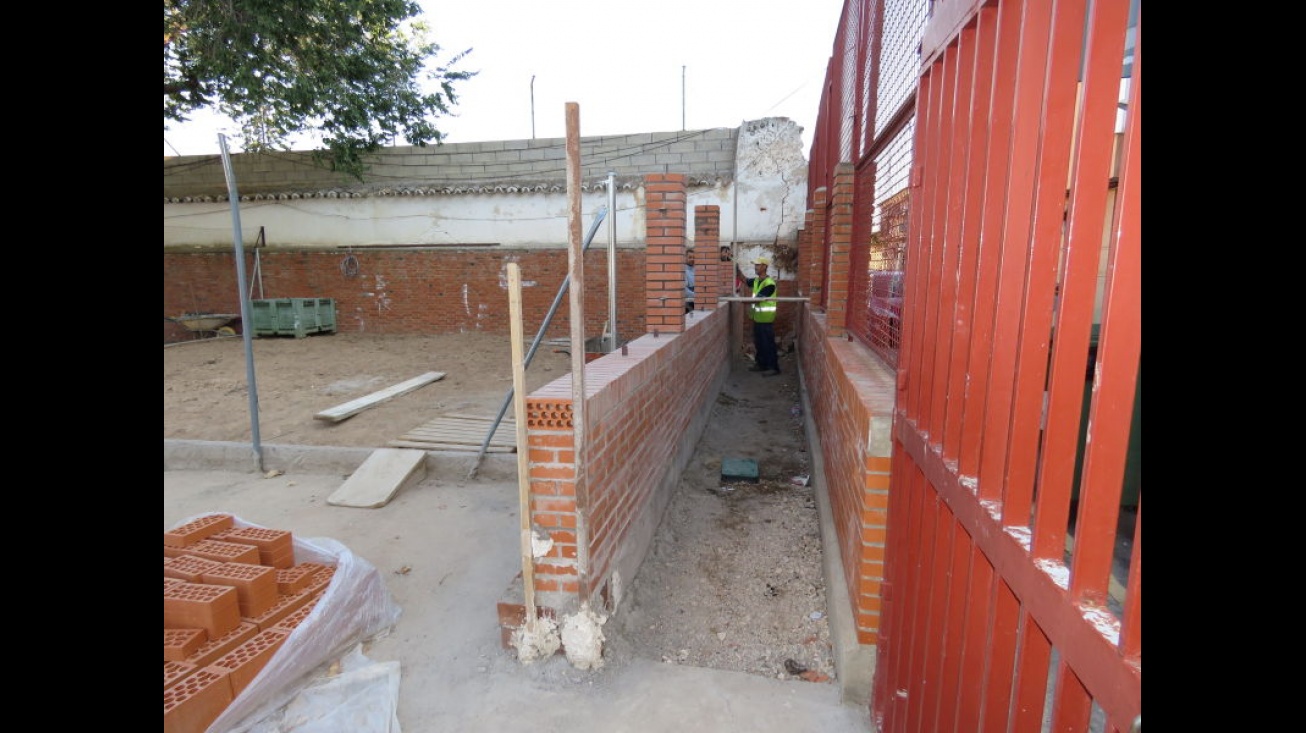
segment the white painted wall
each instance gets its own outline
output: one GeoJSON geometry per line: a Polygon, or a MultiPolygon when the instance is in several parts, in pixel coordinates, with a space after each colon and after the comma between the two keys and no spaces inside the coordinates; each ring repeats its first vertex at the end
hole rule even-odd
{"type": "MultiPolygon", "coordinates": [[[[244,201],[239,206],[243,242],[252,246],[262,226],[269,249],[311,249],[380,246],[473,246],[493,243],[506,248],[566,247],[568,236],[566,187],[557,192],[436,194],[430,195],[372,195],[355,198],[306,198],[244,201]]],[[[786,118],[770,118],[742,125],[737,144],[735,181],[706,185],[690,182],[686,203],[686,237],[692,244],[694,206],[719,205],[722,243],[737,241],[761,244],[794,243],[806,209],[807,164],[802,152],[801,127],[786,118]]],[[[226,202],[174,203],[164,200],[164,249],[232,247],[232,210],[226,202]]],[[[619,247],[644,247],[644,187],[620,184],[616,199],[616,238],[619,247]]],[[[600,181],[586,180],[591,192],[582,195],[583,232],[588,230],[596,211],[608,204],[608,194],[594,185],[600,181]]],[[[608,242],[606,221],[595,236],[594,246],[608,242]]]]}

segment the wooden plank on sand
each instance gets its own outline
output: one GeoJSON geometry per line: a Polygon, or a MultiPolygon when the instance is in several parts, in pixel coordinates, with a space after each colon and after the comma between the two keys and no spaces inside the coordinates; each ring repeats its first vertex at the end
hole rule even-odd
{"type": "Polygon", "coordinates": [[[320,412],[315,415],[315,419],[331,422],[339,422],[360,412],[390,399],[410,392],[427,384],[443,378],[446,374],[442,372],[430,372],[371,394],[320,412]]]}

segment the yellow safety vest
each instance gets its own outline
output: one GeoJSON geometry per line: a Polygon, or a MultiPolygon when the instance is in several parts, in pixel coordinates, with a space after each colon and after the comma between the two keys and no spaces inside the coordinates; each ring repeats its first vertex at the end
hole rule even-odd
{"type": "MultiPolygon", "coordinates": [[[[758,323],[774,323],[777,313],[777,301],[773,298],[750,304],[750,311],[753,320],[758,323]]],[[[755,278],[752,284],[753,297],[759,297],[759,293],[769,285],[774,286],[778,293],[778,287],[773,279],[768,276],[761,278],[755,278]]]]}

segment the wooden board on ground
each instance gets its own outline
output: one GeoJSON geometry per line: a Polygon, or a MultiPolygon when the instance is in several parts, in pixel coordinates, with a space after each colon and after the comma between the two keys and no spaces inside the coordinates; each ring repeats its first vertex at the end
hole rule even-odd
{"type": "Polygon", "coordinates": [[[339,422],[375,405],[414,390],[444,377],[446,373],[440,372],[430,372],[371,394],[320,412],[315,415],[315,419],[333,422],[339,422]]]}
{"type": "Polygon", "coordinates": [[[425,451],[381,448],[374,451],[327,500],[329,505],[364,508],[375,508],[385,506],[401,488],[421,481],[425,476],[425,451]]]}
{"type": "MultiPolygon", "coordinates": [[[[409,431],[396,440],[387,442],[390,447],[417,448],[428,450],[461,451],[479,451],[494,423],[493,417],[452,414],[442,416],[409,431]]],[[[495,427],[486,452],[516,452],[516,421],[504,419],[495,427]]]]}

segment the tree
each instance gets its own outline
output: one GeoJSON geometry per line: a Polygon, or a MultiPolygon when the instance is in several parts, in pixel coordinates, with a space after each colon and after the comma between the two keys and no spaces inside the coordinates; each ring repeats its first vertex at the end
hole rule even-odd
{"type": "Polygon", "coordinates": [[[428,26],[416,18],[422,11],[414,0],[164,0],[164,123],[185,121],[191,112],[212,107],[240,124],[243,147],[248,153],[287,148],[289,136],[305,132],[322,139],[325,149],[314,154],[332,168],[362,179],[364,154],[400,140],[417,147],[443,140],[435,121],[457,103],[454,86],[476,74],[454,68],[472,49],[457,54],[447,63],[429,70],[441,47],[427,39],[428,26]],[[424,91],[424,81],[432,81],[435,92],[424,91]]]}

